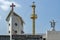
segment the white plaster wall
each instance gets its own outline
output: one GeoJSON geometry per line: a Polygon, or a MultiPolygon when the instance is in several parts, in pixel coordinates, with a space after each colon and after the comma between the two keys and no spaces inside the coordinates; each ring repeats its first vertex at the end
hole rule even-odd
{"type": "MultiPolygon", "coordinates": [[[[15,15],[11,14],[9,18],[7,19],[9,20],[8,23],[8,30],[9,28],[8,32],[10,31],[11,32],[12,29],[12,32],[12,34],[15,34],[15,32],[13,31],[17,30],[17,34],[16,32],[17,35],[21,35],[21,31],[23,31],[23,25],[21,25],[21,21],[19,17],[15,15]],[[17,26],[15,26],[15,23],[17,23],[17,26]],[[9,25],[10,23],[10,27],[9,25]],[[11,30],[11,26],[12,28],[11,30]]],[[[11,33],[9,33],[10,35],[11,33]]]]}
{"type": "Polygon", "coordinates": [[[48,40],[60,40],[60,31],[47,31],[46,38],[48,40]]]}
{"type": "Polygon", "coordinates": [[[44,37],[42,38],[46,38],[46,34],[41,35],[44,37]]]}
{"type": "MultiPolygon", "coordinates": [[[[12,16],[14,14],[10,14],[12,15],[7,19],[9,20],[8,23],[8,28],[9,26],[8,30],[9,28],[8,32],[10,35],[11,33],[12,28],[11,30],[12,24],[12,16]],[[9,25],[10,23],[10,27],[9,25]],[[10,33],[9,32],[10,30],[10,33]]],[[[13,31],[12,32],[13,34],[13,31]]]]}
{"type": "MultiPolygon", "coordinates": [[[[23,27],[22,27],[20,18],[17,16],[13,15],[13,31],[17,30],[17,35],[21,35],[21,30],[23,30],[23,27]],[[17,23],[17,26],[15,26],[15,23],[17,23]]],[[[13,32],[13,34],[14,34],[14,33],[13,32]]]]}

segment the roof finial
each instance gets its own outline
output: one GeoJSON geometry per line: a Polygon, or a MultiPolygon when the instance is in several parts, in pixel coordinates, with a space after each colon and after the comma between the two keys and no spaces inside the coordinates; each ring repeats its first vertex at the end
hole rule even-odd
{"type": "Polygon", "coordinates": [[[15,6],[12,2],[12,5],[9,6],[12,7],[12,12],[15,6]]]}
{"type": "Polygon", "coordinates": [[[35,3],[33,0],[33,5],[35,3]]]}
{"type": "Polygon", "coordinates": [[[36,7],[35,4],[35,2],[33,0],[32,4],[33,2],[32,7],[36,7]]]}

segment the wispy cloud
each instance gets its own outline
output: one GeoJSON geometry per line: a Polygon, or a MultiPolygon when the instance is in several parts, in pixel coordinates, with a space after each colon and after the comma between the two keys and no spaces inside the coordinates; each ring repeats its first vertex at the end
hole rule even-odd
{"type": "Polygon", "coordinates": [[[19,4],[15,2],[11,2],[7,0],[0,0],[0,8],[5,11],[6,10],[8,10],[10,5],[12,4],[10,3],[13,3],[17,6],[15,7],[20,7],[22,5],[19,5],[19,4]]]}

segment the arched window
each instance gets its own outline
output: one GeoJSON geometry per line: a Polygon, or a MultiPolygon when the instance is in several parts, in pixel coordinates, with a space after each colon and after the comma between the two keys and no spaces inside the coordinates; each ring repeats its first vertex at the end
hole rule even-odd
{"type": "Polygon", "coordinates": [[[17,26],[17,23],[15,23],[15,26],[17,26]]]}
{"type": "Polygon", "coordinates": [[[9,25],[10,27],[10,22],[9,25]]]}

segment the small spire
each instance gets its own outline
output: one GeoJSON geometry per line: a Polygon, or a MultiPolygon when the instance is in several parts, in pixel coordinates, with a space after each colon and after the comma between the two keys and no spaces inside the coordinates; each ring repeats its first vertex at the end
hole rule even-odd
{"type": "Polygon", "coordinates": [[[12,7],[12,11],[13,11],[15,6],[13,2],[12,5],[9,6],[12,7]]]}
{"type": "Polygon", "coordinates": [[[35,7],[36,7],[34,3],[36,2],[31,2],[33,3],[31,7],[32,7],[32,13],[31,17],[32,21],[32,34],[35,35],[35,21],[37,17],[37,14],[35,14],[35,7]]]}
{"type": "Polygon", "coordinates": [[[35,4],[35,2],[33,0],[32,4],[33,2],[32,7],[36,7],[35,4]]]}

